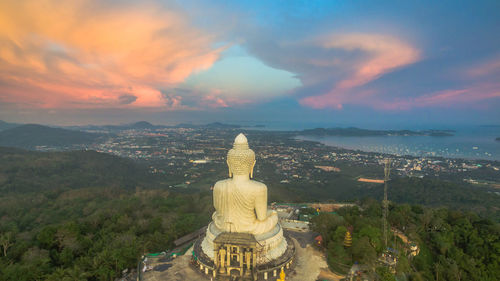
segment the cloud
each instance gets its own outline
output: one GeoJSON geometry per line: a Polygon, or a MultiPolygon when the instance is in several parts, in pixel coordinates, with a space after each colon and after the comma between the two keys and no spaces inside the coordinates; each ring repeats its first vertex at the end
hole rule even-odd
{"type": "MultiPolygon", "coordinates": [[[[377,111],[387,109],[446,106],[453,107],[469,103],[482,104],[496,98],[492,88],[485,92],[475,90],[498,79],[498,39],[491,36],[494,28],[485,22],[496,17],[491,9],[484,9],[484,5],[471,5],[470,9],[489,10],[483,21],[471,21],[474,25],[464,24],[463,13],[445,6],[430,8],[449,18],[446,22],[433,18],[434,24],[415,24],[430,20],[417,10],[421,9],[429,10],[428,4],[385,5],[375,4],[369,9],[353,9],[353,5],[320,5],[323,13],[307,14],[306,19],[294,17],[295,10],[286,5],[276,9],[271,9],[269,14],[248,13],[249,9],[261,9],[261,4],[238,7],[238,20],[231,24],[234,28],[232,36],[240,39],[239,43],[249,53],[273,68],[287,71],[294,74],[303,84],[286,93],[290,99],[298,100],[303,107],[315,109],[342,109],[350,111],[359,108],[377,111]],[[453,97],[439,96],[445,91],[456,91],[467,90],[453,97]],[[488,61],[469,67],[476,61],[487,57],[488,61]],[[417,12],[404,13],[411,10],[417,12]]],[[[223,13],[218,14],[213,21],[217,23],[226,21],[235,14],[223,9],[223,13]]],[[[478,13],[469,15],[476,17],[478,13]]]]}
{"type": "Polygon", "coordinates": [[[500,98],[500,83],[494,83],[492,84],[488,83],[484,84],[474,85],[466,88],[458,89],[449,89],[438,91],[412,98],[399,99],[395,99],[391,101],[382,101],[372,104],[375,108],[385,110],[408,110],[413,108],[446,107],[473,107],[482,101],[500,98]]]}
{"type": "Polygon", "coordinates": [[[105,112],[109,109],[126,112],[186,111],[187,116],[197,110],[209,110],[232,107],[237,114],[242,107],[261,106],[280,113],[287,110],[275,105],[282,101],[311,112],[315,109],[342,109],[344,114],[353,108],[395,110],[487,102],[493,99],[498,103],[498,87],[499,61],[496,37],[491,37],[492,25],[463,25],[463,13],[456,13],[444,29],[441,21],[427,30],[425,25],[414,25],[422,20],[421,13],[405,14],[405,19],[393,16],[409,9],[401,5],[391,6],[375,4],[369,9],[352,9],[352,5],[322,4],[311,10],[311,4],[288,5],[233,2],[229,4],[194,1],[118,1],[78,0],[74,1],[34,0],[0,1],[0,106],[15,108],[12,112],[48,112],[52,110],[73,109],[105,112]],[[373,17],[375,10],[381,17],[373,17]]]}
{"type": "Polygon", "coordinates": [[[223,108],[229,107],[227,103],[223,98],[213,95],[208,95],[203,98],[203,102],[209,107],[216,108],[222,107],[223,108]]]}
{"type": "Polygon", "coordinates": [[[185,104],[185,97],[180,95],[172,94],[163,94],[163,98],[165,102],[165,104],[163,108],[164,109],[168,111],[177,110],[194,110],[195,108],[185,104]]]}
{"type": "MultiPolygon", "coordinates": [[[[361,94],[353,89],[364,85],[396,69],[416,62],[420,57],[420,52],[414,47],[397,38],[386,35],[359,33],[349,33],[332,36],[324,39],[320,45],[326,49],[339,49],[350,53],[354,53],[354,56],[346,56],[348,60],[340,61],[338,57],[331,60],[333,66],[347,67],[351,69],[351,73],[347,74],[345,78],[339,81],[325,94],[306,97],[300,100],[301,104],[316,108],[334,108],[341,109],[343,103],[356,103],[362,96],[366,96],[367,91],[361,91],[361,94]]],[[[328,65],[325,61],[322,65],[328,65]]]]}
{"type": "Polygon", "coordinates": [[[131,95],[129,94],[125,94],[118,97],[118,99],[120,104],[130,104],[136,101],[137,100],[137,96],[131,95]]]}
{"type": "Polygon", "coordinates": [[[326,41],[323,46],[326,48],[338,48],[350,51],[354,51],[358,50],[367,54],[368,58],[363,60],[357,65],[353,76],[339,83],[338,88],[343,89],[356,87],[367,83],[394,69],[416,62],[419,58],[419,51],[412,46],[394,37],[384,35],[355,33],[334,36],[326,41]]]}
{"type": "Polygon", "coordinates": [[[495,58],[491,58],[487,61],[474,66],[466,71],[466,75],[471,78],[475,78],[487,76],[492,75],[497,75],[496,77],[498,78],[500,74],[500,57],[493,57],[495,58]]]}
{"type": "Polygon", "coordinates": [[[164,99],[159,89],[174,86],[182,82],[192,73],[209,68],[218,59],[220,52],[225,48],[212,48],[215,39],[212,35],[192,27],[180,10],[175,7],[165,8],[157,4],[151,3],[138,5],[133,2],[123,2],[117,3],[94,1],[21,0],[21,1],[0,1],[0,101],[21,104],[26,106],[51,108],[64,107],[162,107],[166,105],[176,105],[175,101],[164,99]]]}
{"type": "Polygon", "coordinates": [[[207,88],[203,87],[199,88],[178,88],[167,89],[163,90],[162,94],[167,102],[166,110],[187,110],[192,111],[208,109],[212,109],[242,106],[247,105],[251,103],[255,103],[255,100],[237,96],[231,96],[226,92],[216,88],[207,88]]]}

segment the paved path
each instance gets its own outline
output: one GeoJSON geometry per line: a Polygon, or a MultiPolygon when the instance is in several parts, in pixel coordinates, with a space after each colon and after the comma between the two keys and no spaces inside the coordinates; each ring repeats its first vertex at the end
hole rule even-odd
{"type": "Polygon", "coordinates": [[[317,234],[314,234],[316,233],[310,231],[304,232],[299,231],[285,230],[286,233],[292,238],[297,239],[295,240],[299,243],[300,247],[305,248],[306,246],[311,244],[314,243],[314,239],[317,234]]]}

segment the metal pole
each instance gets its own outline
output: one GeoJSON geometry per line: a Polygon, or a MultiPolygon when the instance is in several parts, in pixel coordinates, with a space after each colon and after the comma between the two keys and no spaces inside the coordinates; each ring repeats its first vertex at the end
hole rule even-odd
{"type": "Polygon", "coordinates": [[[390,159],[386,159],[385,161],[384,174],[384,186],[383,213],[383,233],[385,246],[386,250],[388,245],[387,222],[388,210],[387,187],[387,183],[389,179],[390,171],[390,163],[391,163],[390,159]]]}

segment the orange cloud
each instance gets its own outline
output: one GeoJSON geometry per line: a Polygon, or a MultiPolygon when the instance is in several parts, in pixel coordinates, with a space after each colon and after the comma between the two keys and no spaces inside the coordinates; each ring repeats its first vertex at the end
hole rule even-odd
{"type": "Polygon", "coordinates": [[[322,41],[321,46],[327,49],[339,49],[347,51],[359,51],[362,57],[357,59],[339,63],[339,58],[334,58],[333,63],[341,67],[352,68],[352,73],[345,79],[338,82],[333,89],[327,93],[322,95],[303,98],[300,103],[315,108],[326,108],[328,107],[341,109],[343,103],[357,100],[362,97],[358,94],[354,93],[351,89],[361,86],[382,76],[383,75],[396,69],[416,62],[420,57],[420,52],[412,46],[394,37],[384,35],[357,33],[332,36],[322,41]]]}
{"type": "Polygon", "coordinates": [[[24,1],[0,1],[0,101],[47,108],[66,107],[162,107],[171,104],[158,89],[182,83],[191,73],[209,68],[218,58],[223,48],[215,49],[211,47],[215,38],[189,25],[179,11],[165,9],[152,3],[139,5],[131,3],[110,6],[99,1],[85,1],[28,0],[24,1]],[[123,96],[128,96],[127,102],[123,102],[123,96]]]}

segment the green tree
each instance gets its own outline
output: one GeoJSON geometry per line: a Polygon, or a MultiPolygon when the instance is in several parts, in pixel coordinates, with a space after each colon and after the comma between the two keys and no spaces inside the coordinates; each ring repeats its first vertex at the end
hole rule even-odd
{"type": "Polygon", "coordinates": [[[375,250],[370,243],[368,237],[362,237],[353,242],[353,245],[351,249],[352,253],[352,257],[354,261],[357,261],[364,264],[369,264],[371,265],[375,263],[377,258],[377,255],[375,250]]]}
{"type": "Polygon", "coordinates": [[[387,267],[385,267],[381,266],[383,267],[378,267],[376,268],[376,272],[379,277],[381,281],[396,281],[396,280],[395,276],[391,273],[387,267]]]}
{"type": "Polygon", "coordinates": [[[344,223],[343,218],[337,215],[328,213],[320,213],[319,215],[312,218],[311,222],[312,226],[311,227],[313,231],[317,232],[322,235],[324,242],[326,248],[329,242],[327,237],[330,237],[330,233],[336,229],[336,228],[344,223]]]}
{"type": "Polygon", "coordinates": [[[8,232],[0,234],[0,245],[2,248],[2,253],[5,258],[6,258],[8,249],[14,244],[14,238],[12,232],[8,232]]]}

